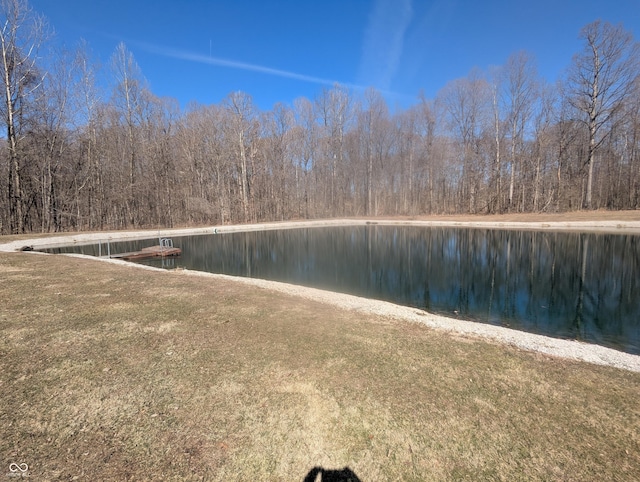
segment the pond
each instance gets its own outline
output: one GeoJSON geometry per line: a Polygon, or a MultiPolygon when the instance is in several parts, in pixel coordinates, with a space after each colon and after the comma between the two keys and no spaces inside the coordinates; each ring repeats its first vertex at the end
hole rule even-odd
{"type": "MultiPolygon", "coordinates": [[[[210,272],[280,281],[336,291],[423,309],[435,313],[561,338],[575,339],[603,345],[634,354],[640,354],[640,236],[566,232],[495,230],[459,228],[369,225],[365,226],[291,229],[208,235],[174,238],[174,245],[183,248],[182,257],[175,259],[156,259],[140,261],[145,264],[170,268],[179,267],[210,272]]],[[[110,244],[111,253],[136,250],[157,242],[157,240],[110,244]]],[[[98,245],[54,250],[98,255],[98,245]]]]}

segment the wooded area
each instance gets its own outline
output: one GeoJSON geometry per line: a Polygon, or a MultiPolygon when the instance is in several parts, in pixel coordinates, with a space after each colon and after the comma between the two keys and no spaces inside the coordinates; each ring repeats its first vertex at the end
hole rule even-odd
{"type": "Polygon", "coordinates": [[[585,26],[580,34],[584,49],[567,61],[567,75],[553,86],[538,76],[533,58],[525,52],[515,52],[504,65],[489,72],[473,71],[467,77],[450,81],[433,100],[419,95],[412,107],[391,113],[381,93],[373,89],[358,93],[339,85],[320,90],[315,99],[300,98],[291,106],[277,103],[269,112],[257,109],[248,93],[234,92],[218,105],[191,105],[183,110],[174,99],[157,97],[150,90],[131,52],[120,43],[107,66],[112,81],[106,90],[97,83],[98,65],[91,58],[89,45],[82,44],[74,51],[48,52],[45,22],[22,0],[1,0],[2,18],[0,71],[4,88],[0,106],[6,143],[1,147],[0,234],[36,231],[94,230],[139,227],[214,224],[351,216],[563,211],[581,209],[637,209],[640,205],[640,50],[632,35],[621,27],[598,21],[585,26]]]}

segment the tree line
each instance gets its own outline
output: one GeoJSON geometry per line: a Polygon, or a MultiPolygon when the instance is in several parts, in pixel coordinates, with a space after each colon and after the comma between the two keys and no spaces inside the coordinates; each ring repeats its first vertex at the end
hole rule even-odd
{"type": "Polygon", "coordinates": [[[10,233],[236,223],[349,216],[409,215],[461,213],[553,212],[581,209],[638,209],[640,201],[640,50],[632,35],[621,26],[595,20],[579,32],[583,47],[568,63],[567,74],[553,85],[539,77],[531,54],[516,51],[503,65],[484,72],[474,69],[467,77],[449,81],[432,100],[420,95],[411,107],[391,113],[382,94],[373,88],[358,93],[340,85],[322,89],[314,99],[299,98],[290,105],[279,103],[267,112],[256,108],[249,93],[231,92],[219,105],[192,104],[182,110],[175,99],[154,96],[133,56],[123,43],[119,44],[106,67],[112,80],[107,89],[100,88],[98,64],[91,59],[89,46],[82,42],[75,51],[50,51],[44,63],[41,53],[49,46],[44,20],[23,0],[0,0],[3,24],[0,31],[3,134],[7,140],[0,149],[0,233],[10,233]]]}

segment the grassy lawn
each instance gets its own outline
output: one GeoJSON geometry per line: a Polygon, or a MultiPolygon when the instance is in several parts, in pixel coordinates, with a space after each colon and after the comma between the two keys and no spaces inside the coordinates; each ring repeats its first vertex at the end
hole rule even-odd
{"type": "Polygon", "coordinates": [[[32,480],[301,480],[314,465],[336,469],[348,466],[363,481],[419,480],[640,480],[640,374],[617,369],[555,359],[488,342],[435,331],[423,326],[360,314],[230,282],[191,277],[175,272],[153,272],[74,258],[17,253],[0,255],[0,478],[9,475],[9,463],[26,463],[32,480]]]}

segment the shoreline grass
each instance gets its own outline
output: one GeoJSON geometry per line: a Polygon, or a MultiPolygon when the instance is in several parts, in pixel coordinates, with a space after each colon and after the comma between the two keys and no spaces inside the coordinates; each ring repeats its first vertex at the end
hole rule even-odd
{"type": "Polygon", "coordinates": [[[315,465],[336,469],[348,466],[363,480],[640,480],[640,373],[548,357],[497,344],[372,315],[364,315],[238,283],[135,269],[76,258],[13,253],[0,255],[0,360],[0,476],[13,463],[27,463],[30,475],[41,480],[300,480],[315,465]]]}

